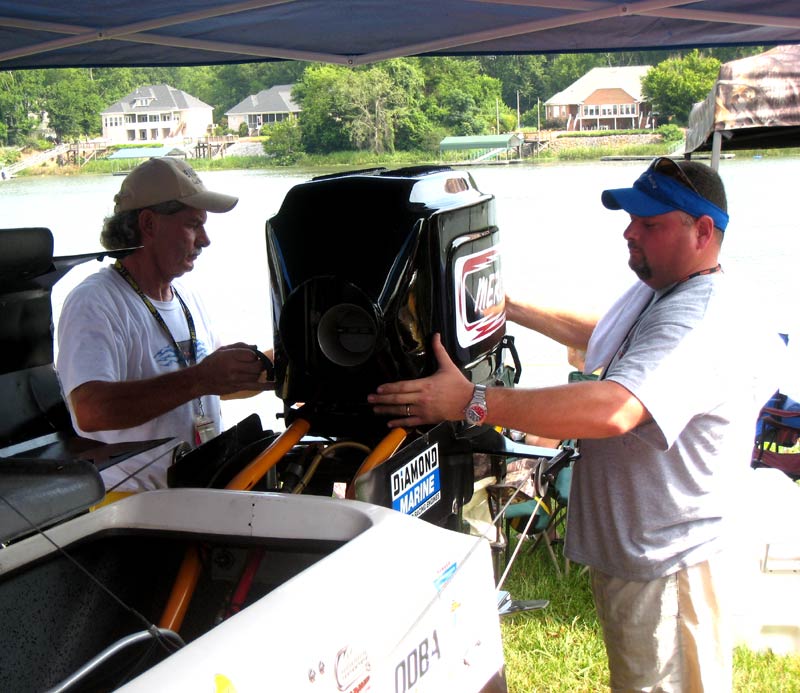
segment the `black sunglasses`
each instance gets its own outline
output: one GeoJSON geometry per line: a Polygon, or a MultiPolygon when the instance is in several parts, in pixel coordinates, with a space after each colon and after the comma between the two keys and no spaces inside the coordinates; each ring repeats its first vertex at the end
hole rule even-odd
{"type": "Polygon", "coordinates": [[[666,157],[657,157],[650,166],[648,170],[676,179],[695,193],[700,194],[682,169],[673,159],[666,157]]]}

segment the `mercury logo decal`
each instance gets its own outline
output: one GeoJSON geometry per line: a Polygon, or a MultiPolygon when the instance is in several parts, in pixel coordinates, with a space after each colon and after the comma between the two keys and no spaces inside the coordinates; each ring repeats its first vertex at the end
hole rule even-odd
{"type": "Polygon", "coordinates": [[[438,444],[434,444],[394,472],[391,477],[392,508],[400,512],[414,516],[419,516],[441,500],[441,491],[438,444]]]}
{"type": "Polygon", "coordinates": [[[455,261],[456,324],[458,343],[464,349],[482,341],[502,327],[505,323],[504,294],[500,268],[500,252],[498,246],[459,258],[455,261]]]}

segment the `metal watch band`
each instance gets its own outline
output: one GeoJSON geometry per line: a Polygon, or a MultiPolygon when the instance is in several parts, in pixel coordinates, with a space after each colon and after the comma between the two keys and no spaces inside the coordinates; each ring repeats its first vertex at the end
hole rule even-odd
{"type": "Polygon", "coordinates": [[[488,408],[486,402],[486,386],[481,384],[475,384],[472,397],[464,412],[464,417],[467,424],[474,426],[482,424],[488,416],[488,408]]]}

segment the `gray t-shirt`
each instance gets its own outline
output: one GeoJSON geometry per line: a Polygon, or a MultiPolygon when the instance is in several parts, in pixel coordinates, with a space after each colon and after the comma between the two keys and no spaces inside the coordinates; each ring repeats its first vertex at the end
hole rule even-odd
{"type": "Polygon", "coordinates": [[[565,552],[570,559],[624,579],[648,582],[704,560],[721,549],[727,537],[730,512],[749,512],[746,487],[756,419],[761,407],[778,387],[778,377],[785,350],[777,334],[765,334],[723,274],[701,275],[658,292],[629,333],[604,374],[605,379],[619,383],[637,397],[654,419],[623,436],[582,440],[571,486],[565,552]]]}

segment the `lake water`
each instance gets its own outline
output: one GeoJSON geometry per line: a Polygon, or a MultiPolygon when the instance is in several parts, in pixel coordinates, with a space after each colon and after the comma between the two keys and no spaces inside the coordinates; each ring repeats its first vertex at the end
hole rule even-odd
{"type": "MultiPolygon", "coordinates": [[[[542,163],[470,167],[478,188],[495,196],[503,250],[503,276],[508,293],[531,298],[535,302],[569,306],[583,310],[601,311],[635,279],[627,264],[627,250],[622,235],[628,216],[602,208],[599,195],[604,188],[629,186],[648,163],[643,161],[625,162],[542,163]]],[[[725,270],[751,285],[753,300],[762,303],[765,317],[763,325],[753,325],[754,331],[771,325],[800,339],[800,314],[794,300],[800,293],[800,272],[792,266],[800,254],[800,224],[796,209],[798,158],[758,159],[724,159],[719,167],[728,191],[730,219],[721,261],[725,270]]],[[[187,278],[199,285],[208,306],[227,341],[244,341],[265,348],[272,344],[264,222],[278,210],[289,188],[316,175],[251,170],[202,172],[207,188],[240,196],[240,203],[229,214],[210,214],[207,229],[212,242],[187,278]]],[[[113,211],[113,198],[122,180],[119,176],[104,175],[25,177],[0,182],[1,227],[46,226],[54,233],[56,256],[100,251],[99,234],[103,218],[113,211]]],[[[522,363],[522,385],[548,385],[564,382],[569,369],[564,348],[512,325],[522,363]]],[[[282,428],[273,415],[283,407],[271,392],[250,399],[224,403],[225,424],[232,425],[254,411],[259,414],[265,427],[282,428]]],[[[99,266],[93,260],[74,269],[54,287],[53,300],[56,321],[66,292],[99,266]]]]}

